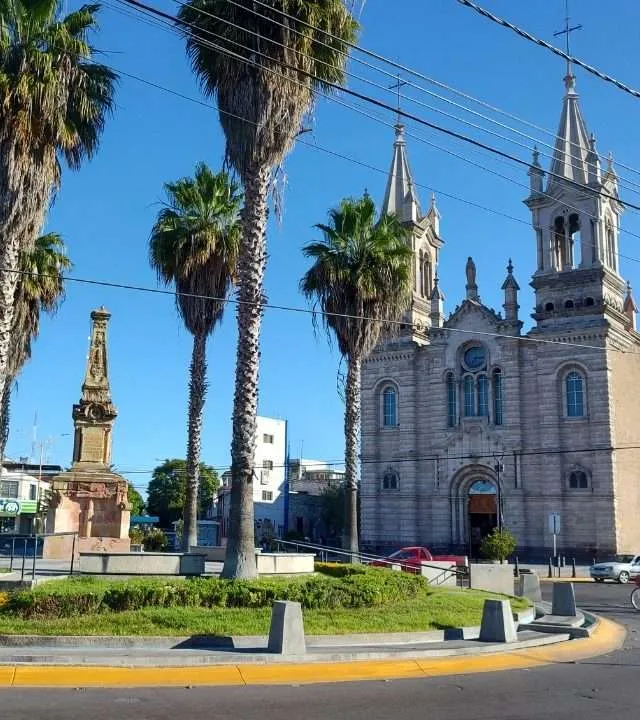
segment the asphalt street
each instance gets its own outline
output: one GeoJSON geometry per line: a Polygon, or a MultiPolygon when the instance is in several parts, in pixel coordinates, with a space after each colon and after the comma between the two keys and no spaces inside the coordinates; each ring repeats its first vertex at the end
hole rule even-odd
{"type": "MultiPolygon", "coordinates": [[[[588,584],[576,585],[577,602],[584,608],[623,624],[628,632],[624,648],[618,652],[577,663],[557,664],[536,669],[430,679],[305,686],[296,684],[294,677],[290,686],[266,687],[199,688],[122,690],[26,690],[22,689],[0,690],[0,718],[16,720],[172,720],[183,718],[190,720],[281,720],[285,718],[359,720],[534,720],[564,719],[599,720],[603,718],[632,719],[640,718],[640,699],[637,692],[640,673],[640,614],[630,606],[631,586],[588,584]]],[[[551,592],[547,584],[544,595],[551,592]]]]}

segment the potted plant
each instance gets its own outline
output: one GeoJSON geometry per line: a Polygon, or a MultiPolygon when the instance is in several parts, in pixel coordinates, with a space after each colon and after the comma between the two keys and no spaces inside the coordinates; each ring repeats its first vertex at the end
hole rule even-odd
{"type": "Polygon", "coordinates": [[[484,537],[481,543],[480,550],[483,556],[490,560],[502,563],[515,551],[517,544],[514,535],[506,528],[501,529],[495,528],[490,534],[484,537]]]}

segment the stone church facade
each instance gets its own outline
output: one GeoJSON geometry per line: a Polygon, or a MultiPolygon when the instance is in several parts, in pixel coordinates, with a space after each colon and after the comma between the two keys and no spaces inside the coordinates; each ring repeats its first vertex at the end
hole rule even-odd
{"type": "Polygon", "coordinates": [[[409,228],[415,259],[412,300],[399,335],[382,342],[362,367],[362,401],[361,545],[381,551],[413,544],[476,553],[482,537],[497,525],[509,528],[517,538],[520,556],[547,556],[554,544],[549,515],[560,515],[559,551],[579,555],[640,551],[640,402],[636,396],[640,372],[640,335],[636,330],[636,308],[630,288],[619,274],[618,237],[623,206],[618,199],[618,181],[611,159],[602,169],[593,136],[588,134],[575,89],[575,78],[569,66],[559,130],[549,171],[543,170],[536,151],[529,170],[530,194],[524,201],[531,211],[538,261],[530,282],[536,294],[532,329],[525,334],[519,308],[519,287],[509,260],[503,285],[504,303],[500,314],[481,302],[473,259],[466,263],[466,297],[450,316],[444,317],[444,297],[438,283],[437,270],[443,243],[435,198],[423,216],[410,171],[402,126],[398,124],[383,211],[396,213],[409,228]]]}

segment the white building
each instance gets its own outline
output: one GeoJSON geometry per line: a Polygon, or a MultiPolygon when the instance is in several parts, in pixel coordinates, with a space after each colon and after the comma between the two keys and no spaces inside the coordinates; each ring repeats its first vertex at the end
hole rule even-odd
{"type": "MultiPolygon", "coordinates": [[[[2,467],[0,471],[0,534],[31,534],[42,528],[36,528],[36,520],[39,502],[43,498],[50,487],[50,483],[21,469],[22,465],[15,463],[7,463],[8,467],[2,467]]],[[[38,466],[30,466],[31,471],[38,470],[38,466]]],[[[55,466],[59,472],[59,467],[55,466]]]]}
{"type": "Polygon", "coordinates": [[[548,516],[561,514],[559,546],[567,555],[640,551],[640,454],[637,442],[640,413],[637,391],[640,374],[640,335],[636,330],[636,309],[631,290],[620,275],[618,240],[623,205],[618,199],[618,182],[611,158],[602,169],[593,134],[589,135],[580,108],[571,67],[567,72],[560,124],[549,172],[544,170],[535,151],[529,171],[530,193],[524,201],[532,215],[532,231],[519,238],[491,238],[489,242],[504,242],[506,271],[502,314],[480,300],[475,263],[469,258],[466,265],[466,296],[447,318],[444,313],[444,298],[436,273],[440,262],[462,262],[445,251],[435,199],[423,215],[409,168],[402,125],[397,125],[392,166],[382,211],[396,213],[408,228],[415,259],[413,295],[400,336],[382,342],[362,366],[362,431],[361,544],[380,549],[413,545],[476,551],[483,535],[502,523],[517,537],[520,554],[547,556],[554,544],[548,516]],[[508,253],[511,242],[533,242],[538,254],[531,281],[535,294],[532,329],[522,334],[518,287],[508,253]]]}

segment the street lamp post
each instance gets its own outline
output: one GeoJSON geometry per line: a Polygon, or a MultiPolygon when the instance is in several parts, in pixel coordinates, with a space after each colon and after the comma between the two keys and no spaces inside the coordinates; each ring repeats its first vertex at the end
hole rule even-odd
{"type": "Polygon", "coordinates": [[[498,530],[502,532],[503,520],[502,496],[501,477],[502,473],[504,470],[504,465],[501,459],[499,459],[494,466],[497,478],[497,512],[498,530]]]}

